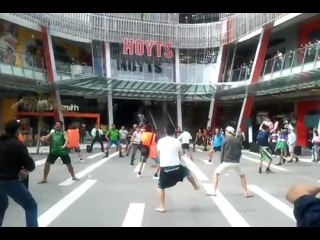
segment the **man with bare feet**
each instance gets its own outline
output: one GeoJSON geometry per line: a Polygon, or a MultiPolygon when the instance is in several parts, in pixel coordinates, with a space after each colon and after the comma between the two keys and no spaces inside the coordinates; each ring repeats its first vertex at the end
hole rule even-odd
{"type": "Polygon", "coordinates": [[[47,178],[50,171],[50,167],[52,163],[53,165],[59,157],[62,161],[67,167],[70,174],[71,174],[72,180],[77,181],[81,180],[75,176],[75,175],[73,167],[71,163],[71,159],[68,153],[68,151],[67,146],[69,141],[67,132],[64,132],[62,129],[63,124],[61,121],[57,121],[54,128],[54,131],[51,131],[48,135],[41,138],[42,141],[50,141],[50,151],[45,164],[44,169],[44,174],[43,179],[38,183],[40,184],[47,183],[47,178]]]}
{"type": "Polygon", "coordinates": [[[224,171],[232,170],[236,171],[239,175],[241,180],[241,184],[246,198],[252,197],[252,195],[248,193],[247,186],[246,177],[241,168],[240,160],[242,153],[242,147],[241,143],[235,136],[235,128],[228,126],[225,131],[226,137],[222,145],[221,150],[221,157],[220,159],[221,163],[216,169],[213,176],[213,193],[207,193],[208,196],[216,196],[217,187],[218,187],[219,177],[224,171]]]}
{"type": "Polygon", "coordinates": [[[172,126],[166,127],[166,136],[162,138],[158,141],[157,148],[160,160],[160,174],[158,182],[158,189],[159,207],[155,210],[162,213],[165,212],[165,189],[175,186],[178,182],[182,182],[186,176],[188,180],[192,185],[195,190],[198,190],[199,188],[194,178],[186,167],[181,164],[182,149],[180,141],[174,138],[175,130],[172,126]]]}

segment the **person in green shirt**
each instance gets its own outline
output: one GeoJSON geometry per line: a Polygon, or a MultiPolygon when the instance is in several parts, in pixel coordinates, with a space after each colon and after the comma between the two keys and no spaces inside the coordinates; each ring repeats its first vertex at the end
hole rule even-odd
{"type": "Polygon", "coordinates": [[[69,140],[68,137],[67,132],[63,131],[62,128],[63,124],[61,121],[57,121],[53,130],[48,135],[41,138],[41,141],[45,141],[50,142],[50,149],[44,168],[44,174],[43,179],[38,183],[40,184],[47,183],[47,178],[50,171],[51,164],[54,164],[56,160],[60,157],[62,161],[67,167],[70,174],[71,174],[72,180],[77,181],[81,180],[80,179],[76,177],[74,171],[73,167],[71,163],[71,159],[68,153],[67,145],[69,140]]]}
{"type": "Polygon", "coordinates": [[[120,158],[125,157],[122,154],[122,148],[120,142],[120,135],[119,131],[113,123],[108,131],[106,135],[106,137],[108,140],[106,150],[106,156],[104,157],[108,158],[109,154],[109,150],[112,145],[115,145],[117,149],[119,152],[119,156],[120,158]]]}

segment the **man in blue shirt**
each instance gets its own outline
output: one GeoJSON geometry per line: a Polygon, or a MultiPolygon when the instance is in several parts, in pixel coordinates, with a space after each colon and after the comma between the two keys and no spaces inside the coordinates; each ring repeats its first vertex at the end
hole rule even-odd
{"type": "Polygon", "coordinates": [[[285,198],[294,205],[294,215],[296,219],[297,223],[297,227],[320,227],[320,199],[316,197],[320,192],[320,188],[316,186],[310,185],[295,185],[289,190],[285,198]]]}

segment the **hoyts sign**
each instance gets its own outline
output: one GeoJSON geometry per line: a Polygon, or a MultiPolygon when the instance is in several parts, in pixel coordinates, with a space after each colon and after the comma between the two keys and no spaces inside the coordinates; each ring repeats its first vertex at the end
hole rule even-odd
{"type": "Polygon", "coordinates": [[[173,57],[172,44],[173,43],[168,42],[164,43],[159,41],[144,40],[138,39],[137,40],[125,38],[124,40],[123,49],[123,54],[128,55],[133,55],[142,56],[146,53],[147,56],[151,58],[154,47],[156,50],[156,54],[159,58],[163,56],[168,59],[173,57]]]}

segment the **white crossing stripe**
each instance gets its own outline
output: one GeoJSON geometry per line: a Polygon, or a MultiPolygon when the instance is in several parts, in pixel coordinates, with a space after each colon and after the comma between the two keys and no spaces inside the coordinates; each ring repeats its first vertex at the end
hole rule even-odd
{"type": "Polygon", "coordinates": [[[38,221],[39,227],[46,227],[60,215],[78,199],[88,190],[98,181],[96,180],[86,180],[86,181],[62,199],[49,209],[39,217],[38,216],[38,221]]]}
{"type": "Polygon", "coordinates": [[[187,157],[182,157],[182,158],[186,164],[189,170],[192,171],[195,176],[198,180],[203,182],[204,180],[204,182],[209,181],[208,177],[197,167],[193,161],[192,161],[187,157]]]}
{"type": "Polygon", "coordinates": [[[293,213],[293,209],[278,199],[274,197],[268,193],[263,190],[259,187],[255,185],[247,185],[248,189],[254,193],[259,196],[275,208],[287,216],[291,219],[295,221],[295,218],[293,213]]]}
{"type": "MultiPolygon", "coordinates": [[[[218,195],[216,196],[212,196],[210,197],[220,210],[221,212],[229,223],[230,223],[231,227],[250,227],[250,226],[247,222],[240,214],[231,204],[221,193],[221,192],[217,190],[216,194],[218,195]]],[[[213,186],[212,184],[204,183],[203,186],[206,191],[206,192],[210,194],[213,190],[213,186]]]]}
{"type": "MultiPolygon", "coordinates": [[[[260,160],[249,157],[242,155],[242,159],[243,158],[245,159],[253,162],[258,163],[260,164],[260,160]]],[[[288,170],[282,167],[274,165],[275,164],[271,164],[270,168],[271,167],[277,170],[282,171],[288,171],[288,170]]]]}
{"type": "MultiPolygon", "coordinates": [[[[120,153],[116,152],[112,154],[107,158],[104,158],[101,160],[91,165],[75,175],[80,178],[81,178],[85,176],[91,172],[105,163],[118,154],[120,153]]],[[[74,183],[75,181],[70,178],[59,184],[61,186],[68,186],[74,183]]]]}
{"type": "Polygon", "coordinates": [[[125,219],[122,225],[122,227],[141,227],[144,213],[145,208],[145,204],[143,203],[130,203],[128,210],[126,214],[125,219]]]}

